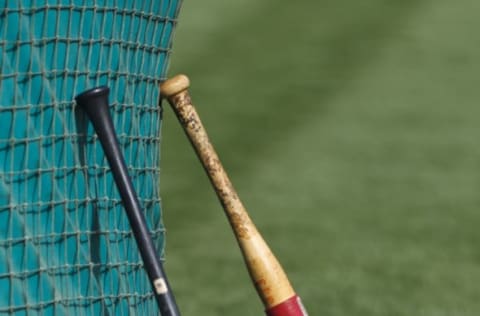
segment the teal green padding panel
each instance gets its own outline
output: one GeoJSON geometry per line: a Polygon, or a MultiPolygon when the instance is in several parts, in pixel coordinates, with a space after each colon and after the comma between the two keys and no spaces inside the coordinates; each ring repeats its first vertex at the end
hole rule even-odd
{"type": "Polygon", "coordinates": [[[102,84],[110,87],[111,112],[126,161],[160,256],[163,256],[164,238],[159,191],[160,110],[158,104],[158,84],[165,74],[172,37],[181,0],[21,1],[0,0],[0,295],[0,315],[153,315],[158,313],[154,297],[104,154],[92,128],[85,116],[74,104],[75,94],[102,84]]]}

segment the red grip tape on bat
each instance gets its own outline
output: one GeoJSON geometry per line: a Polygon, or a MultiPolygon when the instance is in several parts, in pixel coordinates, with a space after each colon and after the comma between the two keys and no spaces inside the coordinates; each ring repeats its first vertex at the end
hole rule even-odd
{"type": "Polygon", "coordinates": [[[265,311],[267,316],[308,316],[308,315],[299,297],[297,296],[293,296],[285,301],[265,311]]]}

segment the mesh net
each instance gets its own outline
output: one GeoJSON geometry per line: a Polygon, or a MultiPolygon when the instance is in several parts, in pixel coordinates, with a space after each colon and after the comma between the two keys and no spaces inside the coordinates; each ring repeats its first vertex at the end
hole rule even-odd
{"type": "Polygon", "coordinates": [[[158,83],[165,73],[173,30],[181,0],[0,0],[0,311],[0,315],[149,315],[157,314],[157,307],[124,211],[101,147],[84,114],[76,108],[73,99],[75,95],[89,88],[101,85],[109,85],[112,116],[125,158],[159,253],[163,256],[164,238],[159,195],[159,148],[160,110],[158,106],[158,83]]]}

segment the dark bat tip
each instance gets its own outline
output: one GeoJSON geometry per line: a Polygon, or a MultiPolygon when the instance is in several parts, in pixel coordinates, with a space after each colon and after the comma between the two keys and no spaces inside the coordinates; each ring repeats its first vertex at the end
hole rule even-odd
{"type": "Polygon", "coordinates": [[[85,103],[89,103],[90,102],[96,98],[108,96],[109,92],[109,88],[106,86],[102,86],[91,89],[90,89],[81,93],[75,97],[77,104],[81,105],[85,103]]]}

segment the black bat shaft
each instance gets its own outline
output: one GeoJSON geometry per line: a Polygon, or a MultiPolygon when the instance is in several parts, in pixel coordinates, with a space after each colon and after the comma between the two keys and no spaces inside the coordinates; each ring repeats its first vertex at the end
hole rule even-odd
{"type": "Polygon", "coordinates": [[[80,95],[76,98],[79,105],[84,109],[93,125],[101,144],[112,172],[113,177],[119,191],[129,221],[146,270],[155,293],[156,299],[162,316],[175,316],[180,315],[179,311],[169,285],[165,272],[159,259],[148,229],[138,198],[130,177],[118,142],[109,110],[108,103],[108,88],[104,87],[90,90],[80,95]],[[106,91],[99,91],[99,89],[105,89],[106,91]],[[92,96],[96,92],[98,93],[92,96]]]}

